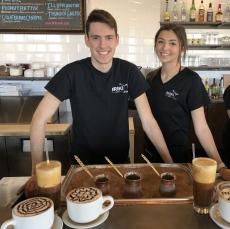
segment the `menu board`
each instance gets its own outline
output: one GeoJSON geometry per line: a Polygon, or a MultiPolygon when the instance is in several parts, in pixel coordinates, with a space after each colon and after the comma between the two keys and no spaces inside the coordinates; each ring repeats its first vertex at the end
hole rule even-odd
{"type": "Polygon", "coordinates": [[[85,13],[85,0],[0,0],[0,12],[1,10],[0,19],[1,17],[0,26],[0,33],[6,32],[27,33],[84,33],[85,13]]]}

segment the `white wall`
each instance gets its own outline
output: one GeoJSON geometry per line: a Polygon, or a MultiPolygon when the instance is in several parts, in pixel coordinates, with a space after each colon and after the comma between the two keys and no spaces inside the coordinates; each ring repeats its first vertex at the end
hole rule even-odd
{"type": "MultiPolygon", "coordinates": [[[[97,8],[108,10],[116,18],[118,25],[118,30],[120,37],[120,45],[117,50],[116,56],[130,61],[138,65],[145,66],[154,66],[155,60],[153,49],[153,37],[156,31],[159,27],[160,13],[160,0],[91,0],[87,0],[87,13],[89,13],[92,9],[97,8]]],[[[0,34],[0,64],[11,63],[20,63],[43,62],[55,65],[64,65],[67,63],[89,56],[89,52],[84,43],[84,35],[72,35],[22,34],[0,34]]]]}
{"type": "MultiPolygon", "coordinates": [[[[101,8],[107,10],[113,14],[117,21],[118,25],[118,30],[120,37],[120,44],[115,55],[118,57],[123,58],[143,67],[157,67],[159,64],[153,50],[153,39],[156,32],[159,28],[160,14],[160,9],[164,9],[165,0],[86,0],[87,4],[87,15],[93,8],[101,8]]],[[[43,62],[47,63],[47,65],[65,65],[65,64],[90,55],[88,49],[84,43],[84,35],[62,35],[34,34],[0,34],[0,64],[11,63],[20,63],[43,62]]],[[[230,51],[223,50],[211,51],[213,50],[197,51],[192,50],[188,52],[188,55],[193,56],[220,58],[224,56],[230,56],[230,51]]],[[[200,37],[200,33],[206,33],[214,30],[202,30],[199,31],[191,29],[187,31],[189,37],[200,37]]],[[[230,30],[215,30],[215,32],[218,32],[220,37],[226,34],[230,36],[230,30]]],[[[214,9],[216,9],[219,2],[219,0],[212,0],[214,9]]],[[[188,11],[192,0],[185,0],[188,11]]],[[[229,0],[221,0],[224,9],[229,0]]],[[[199,8],[200,0],[195,0],[197,10],[199,8]]],[[[214,77],[218,77],[219,73],[216,71],[214,77]]],[[[173,0],[169,0],[171,9],[173,0]]],[[[210,1],[205,1],[206,6],[210,1]]],[[[182,0],[177,0],[180,4],[182,0]]]]}

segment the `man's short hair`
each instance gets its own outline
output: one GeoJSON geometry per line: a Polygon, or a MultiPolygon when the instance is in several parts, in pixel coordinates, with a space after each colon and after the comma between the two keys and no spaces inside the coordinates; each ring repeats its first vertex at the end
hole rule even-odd
{"type": "Polygon", "coordinates": [[[117,24],[115,18],[108,12],[104,10],[98,9],[94,9],[89,15],[86,22],[86,28],[85,26],[86,35],[88,36],[89,31],[90,27],[90,24],[94,22],[99,22],[107,24],[109,27],[115,30],[115,34],[117,35],[117,24]]]}

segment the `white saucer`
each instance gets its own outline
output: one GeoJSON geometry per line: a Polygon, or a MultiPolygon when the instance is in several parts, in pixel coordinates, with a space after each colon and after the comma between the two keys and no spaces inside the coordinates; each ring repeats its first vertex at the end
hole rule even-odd
{"type": "Polygon", "coordinates": [[[63,222],[68,226],[72,228],[79,229],[83,229],[95,227],[101,224],[107,219],[109,215],[109,211],[106,212],[98,217],[98,218],[91,222],[87,223],[80,223],[74,222],[70,219],[68,215],[67,210],[63,213],[62,218],[63,222]]]}
{"type": "Polygon", "coordinates": [[[61,218],[57,215],[55,215],[54,220],[54,222],[51,228],[52,229],[62,229],[63,227],[63,222],[61,218]]]}
{"type": "Polygon", "coordinates": [[[229,223],[222,219],[222,216],[221,218],[220,213],[218,207],[218,203],[217,203],[211,207],[209,213],[209,214],[211,218],[217,225],[223,229],[230,229],[230,223],[229,223]]]}

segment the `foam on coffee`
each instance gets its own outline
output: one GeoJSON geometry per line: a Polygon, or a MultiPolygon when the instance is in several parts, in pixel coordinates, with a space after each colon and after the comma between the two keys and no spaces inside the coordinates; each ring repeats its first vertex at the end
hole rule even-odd
{"type": "Polygon", "coordinates": [[[196,182],[201,183],[209,184],[215,182],[215,177],[216,176],[212,175],[216,173],[217,165],[216,161],[213,160],[209,158],[196,158],[192,160],[193,168],[193,178],[196,182]]]}
{"type": "Polygon", "coordinates": [[[48,163],[45,161],[42,162],[37,164],[36,167],[36,172],[37,182],[39,187],[47,187],[47,188],[55,186],[61,183],[61,163],[58,161],[49,161],[49,163],[48,163]]]}
{"type": "Polygon", "coordinates": [[[35,198],[30,198],[23,201],[17,204],[13,209],[13,214],[20,217],[29,217],[37,215],[42,213],[43,212],[44,212],[53,206],[53,203],[51,199],[44,197],[33,197],[35,198]]]}
{"type": "Polygon", "coordinates": [[[95,200],[99,198],[100,196],[100,190],[96,188],[92,187],[83,187],[72,190],[68,193],[67,198],[73,202],[84,203],[90,202],[95,200]]]}

